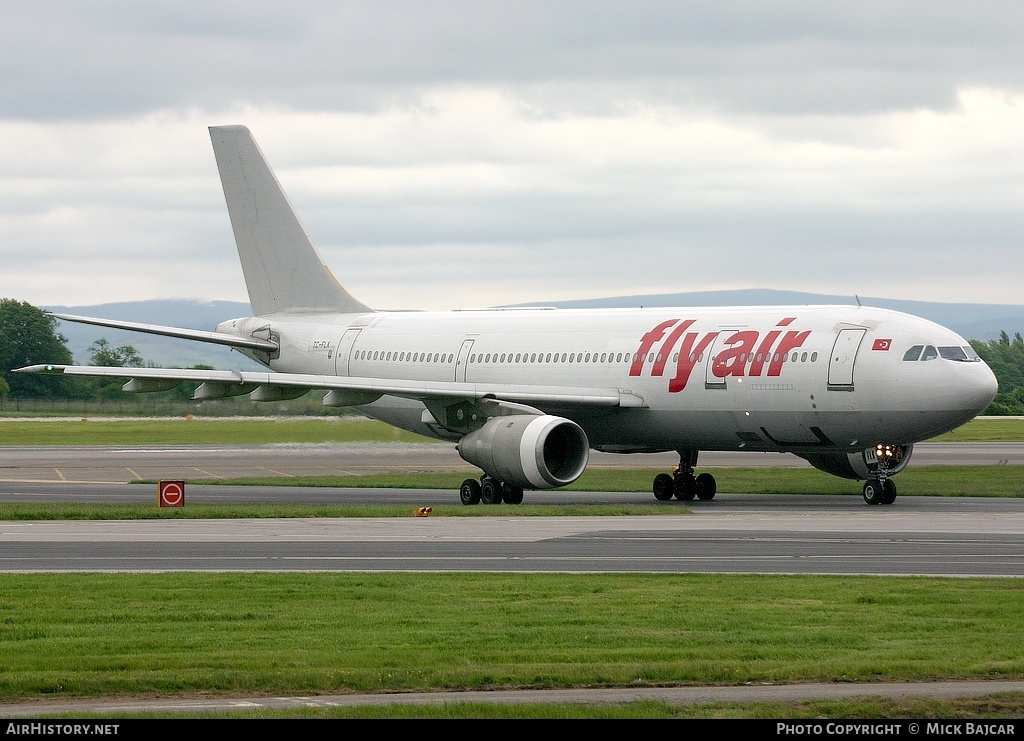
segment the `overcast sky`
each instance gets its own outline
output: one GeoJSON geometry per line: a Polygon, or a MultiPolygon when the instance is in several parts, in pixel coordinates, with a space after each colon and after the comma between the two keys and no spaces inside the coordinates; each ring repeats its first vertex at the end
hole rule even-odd
{"type": "Polygon", "coordinates": [[[175,297],[247,301],[207,127],[245,123],[252,131],[327,264],[351,294],[375,308],[444,308],[732,288],[769,288],[918,300],[1024,304],[1024,2],[764,2],[438,1],[24,1],[0,0],[0,296],[42,305],[81,305],[175,297]]]}

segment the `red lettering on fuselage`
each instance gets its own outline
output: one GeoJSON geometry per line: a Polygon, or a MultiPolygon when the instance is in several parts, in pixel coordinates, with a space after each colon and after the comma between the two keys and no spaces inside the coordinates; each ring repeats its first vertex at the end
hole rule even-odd
{"type": "Polygon", "coordinates": [[[692,332],[687,334],[681,346],[678,359],[676,376],[669,383],[669,391],[674,393],[684,389],[695,365],[700,360],[703,353],[717,336],[719,332],[706,333],[699,343],[693,345],[699,333],[692,332]]]}
{"type": "Polygon", "coordinates": [[[734,333],[723,342],[725,347],[717,354],[712,366],[712,374],[720,379],[729,376],[743,377],[746,359],[753,355],[753,350],[758,338],[758,332],[751,330],[745,330],[734,333]]]}
{"type": "Polygon", "coordinates": [[[663,375],[665,365],[672,349],[684,331],[694,324],[695,320],[685,320],[674,329],[664,344],[662,351],[658,353],[656,360],[652,368],[652,376],[659,376],[663,375]]]}
{"type": "Polygon", "coordinates": [[[658,341],[662,339],[666,330],[679,320],[673,319],[661,323],[651,330],[644,334],[641,340],[637,355],[631,366],[629,376],[640,376],[647,356],[654,344],[658,341]]]}
{"type": "MultiPolygon", "coordinates": [[[[767,365],[767,376],[779,376],[788,353],[802,345],[811,334],[810,330],[801,331],[773,329],[762,337],[757,330],[742,330],[735,332],[723,341],[723,349],[710,361],[712,375],[719,378],[748,376],[755,377],[763,375],[767,365]]],[[[685,388],[695,366],[703,360],[703,354],[718,336],[720,332],[686,332],[696,321],[689,319],[683,321],[672,319],[660,323],[642,336],[638,350],[629,372],[629,376],[640,376],[647,358],[655,358],[651,370],[651,376],[661,376],[675,346],[680,343],[676,365],[676,374],[669,382],[669,391],[673,393],[681,391],[685,388]],[[661,341],[669,327],[677,325],[661,345],[656,356],[652,351],[656,344],[661,341]]],[[[777,323],[778,328],[789,326],[797,318],[788,316],[777,323]]]]}
{"type": "Polygon", "coordinates": [[[810,329],[801,332],[791,331],[787,332],[774,353],[773,358],[769,366],[768,376],[779,376],[786,356],[788,352],[801,346],[811,333],[810,329]]]}

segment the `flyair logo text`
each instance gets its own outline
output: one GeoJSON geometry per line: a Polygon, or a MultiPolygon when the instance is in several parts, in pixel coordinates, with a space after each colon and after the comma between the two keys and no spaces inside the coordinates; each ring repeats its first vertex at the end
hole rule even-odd
{"type": "Polygon", "coordinates": [[[786,329],[796,318],[787,316],[763,336],[756,330],[702,332],[690,331],[696,320],[671,319],[660,323],[642,336],[629,373],[630,376],[641,376],[649,363],[651,376],[663,376],[667,365],[674,352],[678,352],[674,377],[669,380],[669,392],[679,392],[685,388],[696,365],[704,361],[706,355],[714,348],[709,377],[724,379],[730,376],[740,377],[779,376],[788,353],[802,345],[811,334],[811,330],[799,331],[786,329]]]}

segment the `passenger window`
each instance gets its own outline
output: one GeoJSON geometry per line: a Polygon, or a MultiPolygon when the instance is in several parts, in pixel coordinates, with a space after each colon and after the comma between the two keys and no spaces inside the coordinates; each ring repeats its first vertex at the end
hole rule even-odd
{"type": "Polygon", "coordinates": [[[937,359],[938,355],[937,351],[935,347],[928,345],[930,346],[925,347],[921,360],[926,361],[937,359]]]}
{"type": "Polygon", "coordinates": [[[915,345],[907,350],[903,358],[903,361],[915,361],[919,360],[923,347],[922,345],[915,345]]]}

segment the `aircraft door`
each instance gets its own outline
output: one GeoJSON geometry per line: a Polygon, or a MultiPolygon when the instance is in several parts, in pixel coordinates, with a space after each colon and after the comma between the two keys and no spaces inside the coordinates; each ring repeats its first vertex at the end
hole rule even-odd
{"type": "Polygon", "coordinates": [[[840,329],[834,345],[830,359],[828,373],[828,388],[838,390],[853,390],[854,382],[854,367],[859,347],[866,332],[865,328],[840,329]]]}
{"type": "Polygon", "coordinates": [[[715,336],[711,343],[704,352],[705,365],[705,389],[727,389],[727,384],[726,377],[715,375],[714,370],[715,362],[719,354],[722,350],[723,342],[723,337],[727,336],[728,332],[735,331],[729,328],[720,328],[719,332],[715,336]]]}
{"type": "Polygon", "coordinates": [[[457,382],[465,382],[466,378],[470,352],[474,343],[474,339],[465,339],[458,354],[455,369],[455,376],[454,380],[457,382]]]}
{"type": "Polygon", "coordinates": [[[350,359],[355,341],[362,330],[361,328],[349,328],[344,334],[339,342],[338,349],[336,356],[336,367],[335,374],[341,376],[350,376],[350,359]]]}

